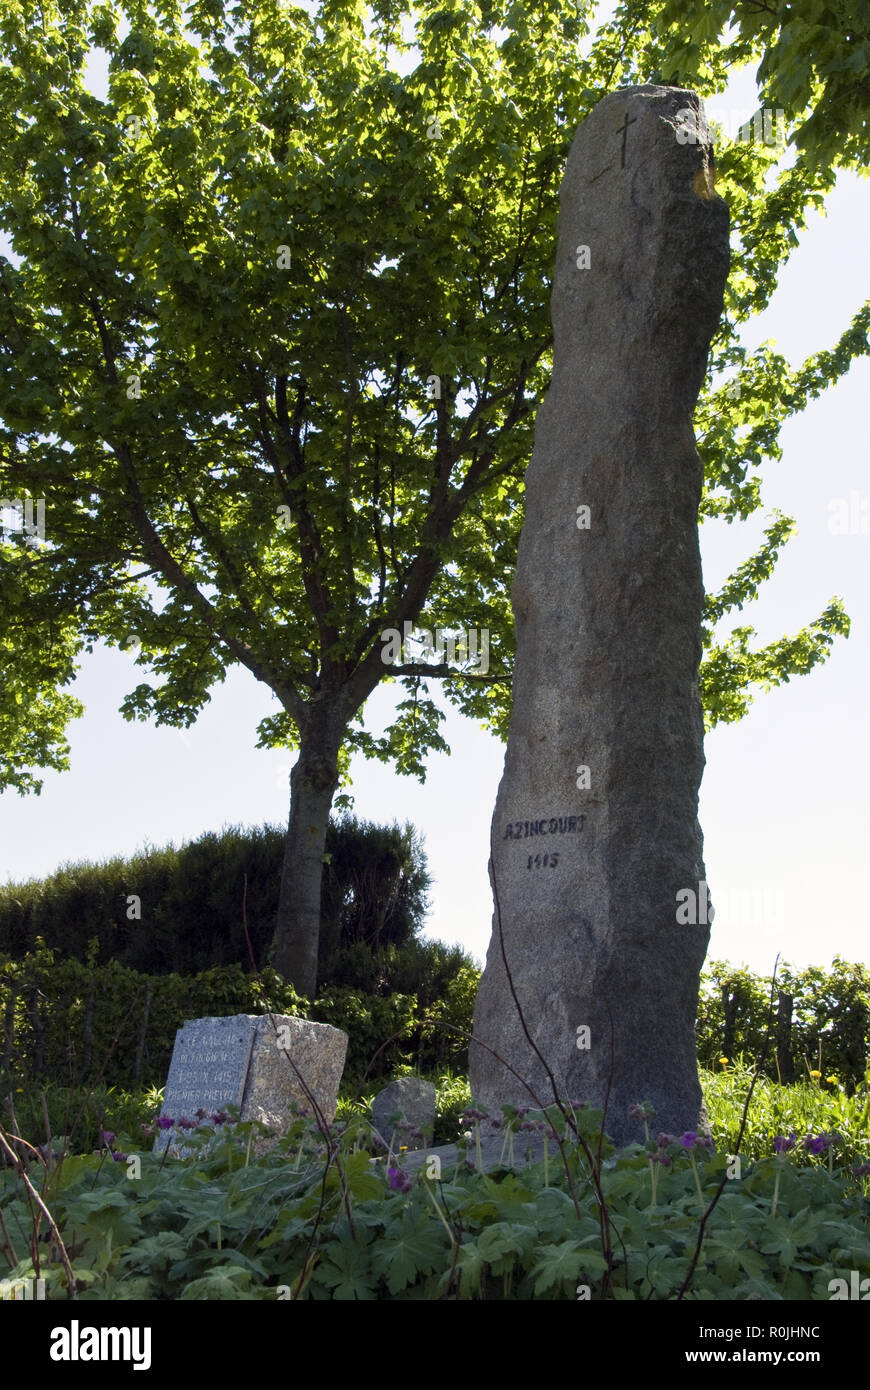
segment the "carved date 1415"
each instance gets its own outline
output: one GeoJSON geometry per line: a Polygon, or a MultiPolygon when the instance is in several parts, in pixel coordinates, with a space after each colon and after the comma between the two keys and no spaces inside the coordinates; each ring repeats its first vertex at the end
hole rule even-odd
{"type": "Polygon", "coordinates": [[[559,856],[559,852],[554,852],[527,856],[528,860],[527,869],[548,867],[553,868],[557,867],[559,856]]]}

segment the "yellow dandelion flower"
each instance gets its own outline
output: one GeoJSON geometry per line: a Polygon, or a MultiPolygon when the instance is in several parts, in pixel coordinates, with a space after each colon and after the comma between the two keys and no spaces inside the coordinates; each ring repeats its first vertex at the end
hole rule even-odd
{"type": "Polygon", "coordinates": [[[818,1070],[810,1070],[810,1076],[814,1078],[820,1078],[822,1073],[818,1070]]]}

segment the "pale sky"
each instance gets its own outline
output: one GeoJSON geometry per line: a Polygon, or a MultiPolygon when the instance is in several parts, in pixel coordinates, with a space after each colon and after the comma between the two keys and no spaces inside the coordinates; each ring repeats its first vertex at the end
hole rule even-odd
{"type": "MultiPolygon", "coordinates": [[[[774,506],[796,518],[798,529],[757,601],[730,619],[755,626],[760,644],[794,632],[815,618],[835,594],[841,596],[852,619],[852,636],[837,641],[826,665],[756,700],[745,720],[709,733],[699,813],[704,832],[707,879],[716,911],[708,959],[726,959],[768,974],[777,953],[798,966],[828,964],[836,953],[851,961],[867,961],[868,905],[862,870],[870,826],[866,790],[870,768],[870,635],[870,533],[831,534],[829,522],[837,501],[870,511],[866,402],[870,391],[870,362],[863,357],[844,380],[782,429],[783,461],[766,465],[763,475],[764,510],[746,523],[707,522],[700,531],[706,589],[713,591],[758,547],[767,515],[774,506]]],[[[122,720],[117,707],[143,674],[124,653],[101,647],[83,661],[73,692],[86,704],[86,716],[71,726],[71,771],[46,774],[41,797],[0,794],[0,882],[48,874],[63,862],[130,854],[148,844],[180,843],[224,826],[287,822],[290,754],[255,750],[255,725],[278,707],[268,691],[243,670],[233,670],[194,728],[185,733],[122,720]]],[[[451,710],[442,729],[453,756],[431,755],[425,787],[357,757],[353,766],[354,812],[375,822],[411,821],[420,829],[434,881],[426,935],[460,943],[482,962],[490,934],[492,905],[487,868],[490,823],[504,758],[503,744],[451,710]]],[[[870,291],[866,251],[870,182],[845,173],[828,199],[827,218],[812,214],[768,311],[745,329],[744,342],[751,347],[771,338],[794,368],[809,354],[834,344],[870,291]]],[[[708,100],[708,110],[750,115],[756,106],[751,71],[738,74],[722,97],[708,100]]],[[[365,714],[369,729],[386,726],[397,685],[376,691],[365,714]]]]}

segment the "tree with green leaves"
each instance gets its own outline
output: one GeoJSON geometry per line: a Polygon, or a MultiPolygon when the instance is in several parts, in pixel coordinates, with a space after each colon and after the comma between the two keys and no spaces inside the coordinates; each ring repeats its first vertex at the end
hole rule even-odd
{"type": "MultiPolygon", "coordinates": [[[[95,641],[130,647],[149,674],[123,701],[124,716],[189,726],[231,666],[243,666],[270,689],[279,707],[258,726],[258,746],[297,749],[275,942],[275,965],[305,995],[315,991],[324,843],[329,811],[355,749],[423,779],[427,751],[445,750],[434,680],[452,705],[504,736],[508,721],[513,640],[509,598],[535,414],[551,370],[550,286],[559,182],[570,142],[582,117],[614,85],[643,81],[668,58],[651,22],[625,6],[586,49],[588,5],[451,0],[436,7],[326,0],[312,13],[273,0],[144,4],[141,0],[0,0],[0,225],[9,245],[0,266],[0,497],[45,499],[45,540],[8,528],[0,542],[0,730],[6,739],[0,786],[38,790],[31,768],[66,766],[65,726],[79,708],[63,688],[95,641]],[[489,662],[443,648],[433,662],[409,638],[432,630],[489,634],[489,662]],[[378,737],[362,723],[366,700],[384,679],[403,685],[394,723],[378,737]],[[108,54],[108,96],[89,91],[85,66],[94,47],[108,54]]],[[[760,506],[759,470],[779,453],[779,427],[866,352],[867,306],[835,345],[794,370],[768,347],[749,356],[738,344],[739,323],[766,305],[808,207],[818,205],[831,170],[800,165],[766,186],[775,155],[761,144],[723,149],[717,173],[738,240],[727,306],[698,420],[707,481],[701,514],[744,518],[760,506]]],[[[777,516],[761,549],[709,600],[701,687],[709,725],[742,716],[755,688],[774,685],[821,662],[849,622],[836,598],[804,630],[757,651],[745,626],[716,644],[714,624],[758,593],[793,525],[777,516]]],[[[692,79],[704,95],[726,78],[711,39],[692,79]]],[[[799,136],[807,112],[790,111],[799,136]]]]}

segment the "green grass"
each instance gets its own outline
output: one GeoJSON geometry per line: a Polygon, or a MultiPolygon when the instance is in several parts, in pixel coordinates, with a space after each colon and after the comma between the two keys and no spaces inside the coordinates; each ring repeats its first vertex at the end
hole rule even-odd
{"type": "MultiPolygon", "coordinates": [[[[762,1078],[756,1083],[741,1151],[753,1161],[771,1154],[773,1137],[795,1132],[799,1142],[807,1135],[836,1131],[843,1136],[842,1160],[856,1163],[870,1157],[870,1090],[866,1085],[850,1098],[843,1087],[824,1078],[785,1086],[762,1078]]],[[[44,1092],[52,1136],[70,1135],[70,1153],[89,1153],[101,1146],[100,1131],[138,1135],[140,1125],[149,1123],[161,1106],[163,1090],[153,1086],[132,1092],[113,1087],[98,1087],[91,1096],[85,1088],[45,1087],[44,1092]]],[[[746,1096],[754,1071],[741,1057],[718,1073],[700,1072],[714,1144],[719,1151],[734,1152],[746,1096]]],[[[434,1144],[451,1143],[458,1135],[460,1114],[471,1103],[467,1077],[447,1071],[437,1074],[422,1074],[436,1086],[437,1117],[434,1144]]],[[[46,1138],[40,1091],[14,1092],[15,1116],[22,1135],[33,1144],[44,1145],[46,1138]]],[[[358,1101],[346,1096],[339,1099],[336,1117],[340,1121],[363,1112],[382,1083],[369,1085],[358,1101]]],[[[397,1075],[414,1074],[410,1067],[397,1070],[397,1075]]],[[[653,1134],[657,1129],[654,1118],[649,1125],[653,1134]]]]}
{"type": "MultiPolygon", "coordinates": [[[[132,1090],[111,1086],[85,1087],[69,1087],[47,1084],[40,1088],[16,1087],[12,1093],[15,1123],[24,1139],[36,1146],[46,1145],[46,1113],[51,1136],[55,1143],[63,1136],[69,1137],[68,1152],[76,1154],[89,1153],[102,1147],[101,1131],[139,1135],[141,1124],[150,1122],[159,1111],[162,1101],[163,1089],[155,1086],[132,1090]]],[[[0,1107],[0,1122],[8,1131],[12,1126],[7,1104],[0,1107]]],[[[143,1139],[142,1147],[149,1147],[143,1139]]]]}
{"type": "MultiPolygon", "coordinates": [[[[800,1142],[808,1134],[838,1132],[842,1137],[842,1148],[837,1150],[845,1160],[857,1163],[870,1156],[870,1087],[867,1083],[850,1097],[836,1079],[818,1078],[784,1086],[761,1077],[753,1090],[748,1120],[741,1147],[743,1153],[754,1161],[771,1154],[773,1137],[794,1132],[800,1142]]],[[[741,1057],[718,1073],[700,1072],[714,1142],[717,1149],[729,1152],[735,1151],[743,1108],[754,1070],[741,1057]]]]}

